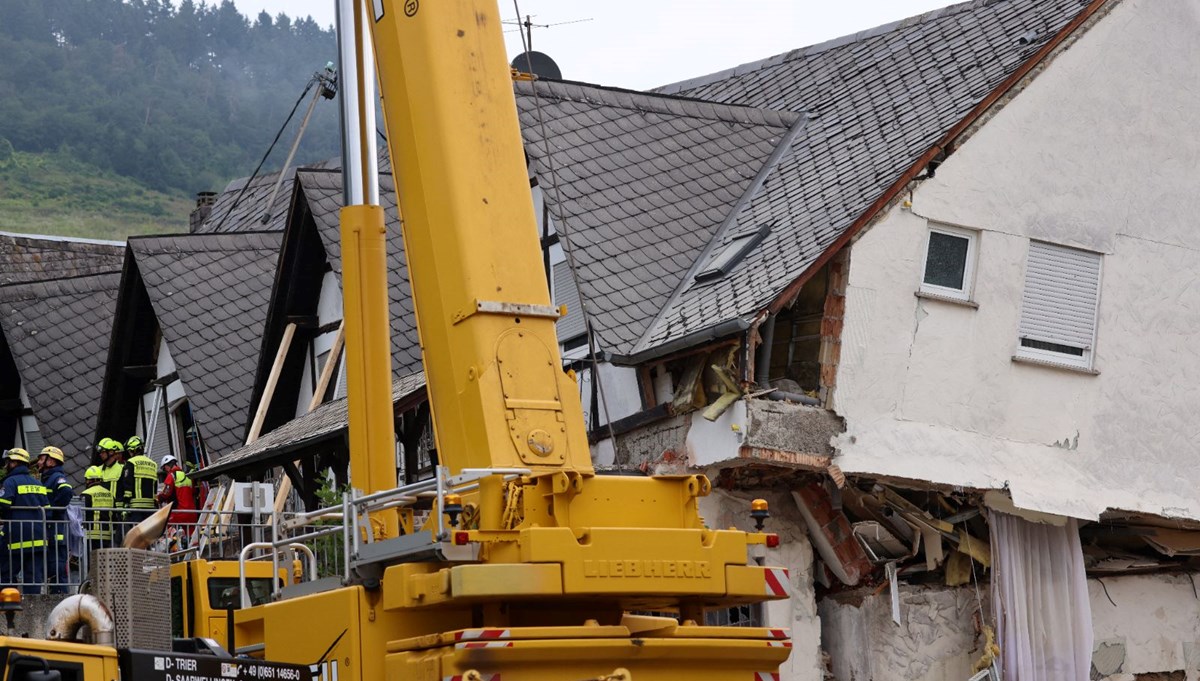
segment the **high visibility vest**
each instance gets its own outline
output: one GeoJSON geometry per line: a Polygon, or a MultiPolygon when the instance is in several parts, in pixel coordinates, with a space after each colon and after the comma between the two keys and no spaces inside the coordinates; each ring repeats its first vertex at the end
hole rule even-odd
{"type": "Polygon", "coordinates": [[[90,540],[102,540],[106,541],[112,539],[112,530],[110,517],[115,499],[108,487],[101,483],[95,483],[82,492],[86,510],[86,524],[85,537],[90,540]]]}
{"type": "Polygon", "coordinates": [[[126,500],[130,508],[141,509],[155,509],[157,506],[155,498],[156,494],[158,465],[151,459],[143,455],[138,455],[129,459],[124,465],[133,466],[134,485],[131,498],[126,500]]]}
{"type": "Polygon", "coordinates": [[[118,496],[118,486],[122,473],[124,464],[121,462],[117,462],[102,468],[102,484],[107,487],[112,498],[114,507],[123,507],[124,503],[118,496]]]}

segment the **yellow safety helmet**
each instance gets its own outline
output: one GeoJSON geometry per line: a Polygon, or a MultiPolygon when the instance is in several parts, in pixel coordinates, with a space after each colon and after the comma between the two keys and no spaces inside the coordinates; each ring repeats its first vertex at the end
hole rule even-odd
{"type": "Polygon", "coordinates": [[[124,446],[125,451],[141,450],[143,447],[143,439],[136,435],[129,437],[124,446]]]}
{"type": "Polygon", "coordinates": [[[61,449],[53,446],[46,446],[41,451],[39,455],[46,456],[59,462],[60,463],[65,463],[65,457],[61,449]]]}
{"type": "Polygon", "coordinates": [[[97,446],[101,451],[110,452],[122,452],[124,449],[123,445],[118,441],[111,438],[105,437],[100,440],[97,446]]]}
{"type": "Polygon", "coordinates": [[[21,448],[12,448],[7,451],[5,455],[5,459],[12,460],[27,464],[30,463],[30,454],[25,450],[21,448]]]}
{"type": "Polygon", "coordinates": [[[86,469],[84,477],[86,481],[97,480],[102,480],[103,476],[102,469],[98,466],[91,466],[86,469]]]}

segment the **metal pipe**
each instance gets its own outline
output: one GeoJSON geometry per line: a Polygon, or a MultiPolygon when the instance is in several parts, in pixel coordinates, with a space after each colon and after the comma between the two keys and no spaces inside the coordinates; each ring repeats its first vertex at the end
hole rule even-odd
{"type": "Polygon", "coordinates": [[[775,330],[777,315],[769,315],[761,327],[761,342],[757,350],[754,382],[759,385],[765,387],[769,386],[769,377],[771,354],[775,330]]]}
{"type": "Polygon", "coordinates": [[[790,401],[809,406],[822,406],[822,401],[804,394],[785,391],[775,389],[758,396],[762,398],[779,401],[790,401]]]}
{"type": "Polygon", "coordinates": [[[96,597],[89,594],[77,594],[68,597],[54,607],[49,616],[47,627],[49,640],[74,641],[82,626],[87,625],[91,631],[92,643],[98,645],[113,646],[115,626],[112,615],[107,606],[96,597]]]}
{"type": "Polygon", "coordinates": [[[378,99],[376,85],[374,48],[371,41],[367,36],[368,22],[366,3],[361,0],[338,0],[336,22],[338,41],[339,69],[338,79],[341,110],[343,189],[344,206],[359,205],[379,205],[377,148],[375,142],[376,121],[375,110],[378,99]]]}
{"type": "MultiPolygon", "coordinates": [[[[239,570],[239,579],[240,603],[242,608],[246,608],[250,606],[249,596],[247,588],[247,580],[245,566],[247,554],[251,551],[257,549],[270,549],[274,557],[276,548],[271,542],[252,542],[244,546],[239,554],[238,564],[239,570]]],[[[275,561],[273,556],[273,566],[275,561]]]]}

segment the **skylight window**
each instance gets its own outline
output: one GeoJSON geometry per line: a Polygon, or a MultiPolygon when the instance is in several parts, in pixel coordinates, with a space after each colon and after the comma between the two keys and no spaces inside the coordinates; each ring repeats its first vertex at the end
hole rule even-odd
{"type": "Polygon", "coordinates": [[[771,225],[763,225],[754,231],[737,236],[713,251],[707,262],[695,276],[695,280],[700,282],[714,280],[725,276],[768,235],[771,225]]]}

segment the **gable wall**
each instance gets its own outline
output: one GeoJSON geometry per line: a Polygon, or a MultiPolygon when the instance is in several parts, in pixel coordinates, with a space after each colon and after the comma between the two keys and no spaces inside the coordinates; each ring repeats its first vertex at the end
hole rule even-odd
{"type": "Polygon", "coordinates": [[[897,207],[852,246],[843,348],[834,407],[847,421],[847,432],[837,441],[842,469],[974,487],[1010,487],[1017,504],[1089,519],[1111,506],[1200,519],[1195,414],[1200,412],[1200,362],[1195,349],[1200,326],[1200,236],[1195,216],[1200,213],[1200,139],[1194,127],[1200,96],[1193,65],[1200,63],[1200,3],[1124,0],[1063,54],[914,191],[911,208],[897,207]],[[1103,253],[1100,308],[1093,375],[1013,362],[1029,239],[1033,238],[1103,253]],[[929,219],[981,230],[974,299],[979,309],[917,298],[929,219]]]}

